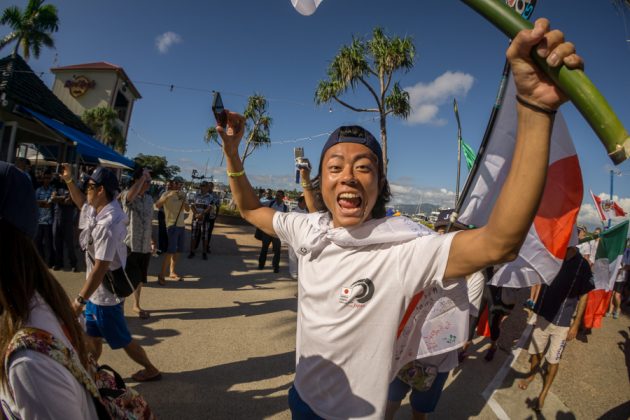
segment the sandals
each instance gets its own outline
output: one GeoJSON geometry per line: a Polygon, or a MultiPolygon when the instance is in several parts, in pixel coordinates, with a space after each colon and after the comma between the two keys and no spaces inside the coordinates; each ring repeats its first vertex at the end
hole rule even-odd
{"type": "Polygon", "coordinates": [[[147,376],[147,372],[145,368],[133,374],[131,377],[134,381],[139,382],[146,382],[157,381],[162,379],[162,376],[160,372],[152,376],[147,376]]]}
{"type": "Polygon", "coordinates": [[[137,316],[142,319],[147,319],[150,317],[150,313],[148,311],[141,309],[139,310],[133,309],[133,313],[134,312],[139,315],[137,316]]]}
{"type": "Polygon", "coordinates": [[[164,277],[160,275],[157,276],[158,284],[162,286],[166,285],[166,282],[164,277]]]}
{"type": "Polygon", "coordinates": [[[487,352],[485,356],[484,355],[484,359],[488,362],[492,361],[497,350],[497,347],[491,347],[487,352]]]}

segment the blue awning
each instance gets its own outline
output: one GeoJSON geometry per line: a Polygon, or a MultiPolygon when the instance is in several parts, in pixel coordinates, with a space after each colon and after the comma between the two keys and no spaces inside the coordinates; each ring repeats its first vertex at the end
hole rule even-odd
{"type": "Polygon", "coordinates": [[[32,116],[47,126],[56,131],[63,136],[73,141],[77,144],[77,150],[79,154],[97,160],[98,158],[119,163],[132,168],[136,165],[133,161],[119,154],[109,147],[83,132],[68,126],[60,122],[47,117],[24,106],[20,106],[19,110],[32,116]]]}

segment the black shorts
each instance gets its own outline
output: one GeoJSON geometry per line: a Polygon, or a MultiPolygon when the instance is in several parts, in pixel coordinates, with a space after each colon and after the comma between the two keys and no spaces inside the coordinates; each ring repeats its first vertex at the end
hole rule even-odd
{"type": "Polygon", "coordinates": [[[151,256],[151,253],[146,253],[130,252],[128,255],[126,264],[125,271],[129,277],[141,280],[139,281],[146,284],[148,281],[147,277],[148,273],[148,268],[151,256]]]}
{"type": "Polygon", "coordinates": [[[620,281],[622,282],[615,282],[614,284],[613,291],[620,293],[622,293],[625,287],[626,282],[624,281],[620,281]]]}

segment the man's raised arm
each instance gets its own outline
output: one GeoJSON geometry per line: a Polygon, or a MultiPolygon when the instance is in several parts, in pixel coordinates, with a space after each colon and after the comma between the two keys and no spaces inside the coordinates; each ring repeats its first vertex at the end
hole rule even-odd
{"type": "Polygon", "coordinates": [[[570,68],[582,68],[582,62],[571,43],[565,42],[563,34],[558,30],[549,31],[549,21],[543,18],[537,20],[533,29],[521,31],[514,39],[507,51],[507,57],[511,65],[517,92],[518,131],[511,168],[486,226],[476,230],[460,232],[455,237],[451,246],[445,278],[455,278],[469,274],[487,266],[514,260],[517,256],[536,214],[544,190],[548,165],[551,133],[555,111],[566,100],[566,96],[554,85],[534,63],[531,57],[532,52],[544,58],[551,67],[558,67],[563,64],[570,68]]]}
{"type": "Polygon", "coordinates": [[[61,176],[66,184],[70,194],[70,197],[76,206],[81,210],[86,200],[86,196],[78,187],[72,177],[72,172],[71,165],[67,163],[62,163],[63,171],[61,176]]]}
{"type": "Polygon", "coordinates": [[[227,174],[233,198],[243,218],[268,234],[276,236],[273,227],[273,216],[276,211],[270,208],[261,206],[260,202],[254,190],[248,180],[245,173],[243,164],[239,156],[238,151],[239,144],[243,136],[245,127],[245,120],[242,115],[225,110],[228,115],[226,128],[216,127],[218,134],[221,136],[223,144],[223,151],[226,159],[227,167],[227,174]]]}

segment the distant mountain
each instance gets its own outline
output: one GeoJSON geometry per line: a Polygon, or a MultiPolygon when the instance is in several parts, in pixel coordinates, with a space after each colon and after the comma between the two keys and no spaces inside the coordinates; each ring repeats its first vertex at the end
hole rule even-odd
{"type": "MultiPolygon", "coordinates": [[[[389,206],[395,209],[400,211],[400,212],[412,215],[418,213],[418,204],[399,204],[397,205],[389,206]]],[[[439,207],[438,205],[427,203],[421,203],[419,212],[429,215],[432,211],[436,211],[439,207]]]]}

